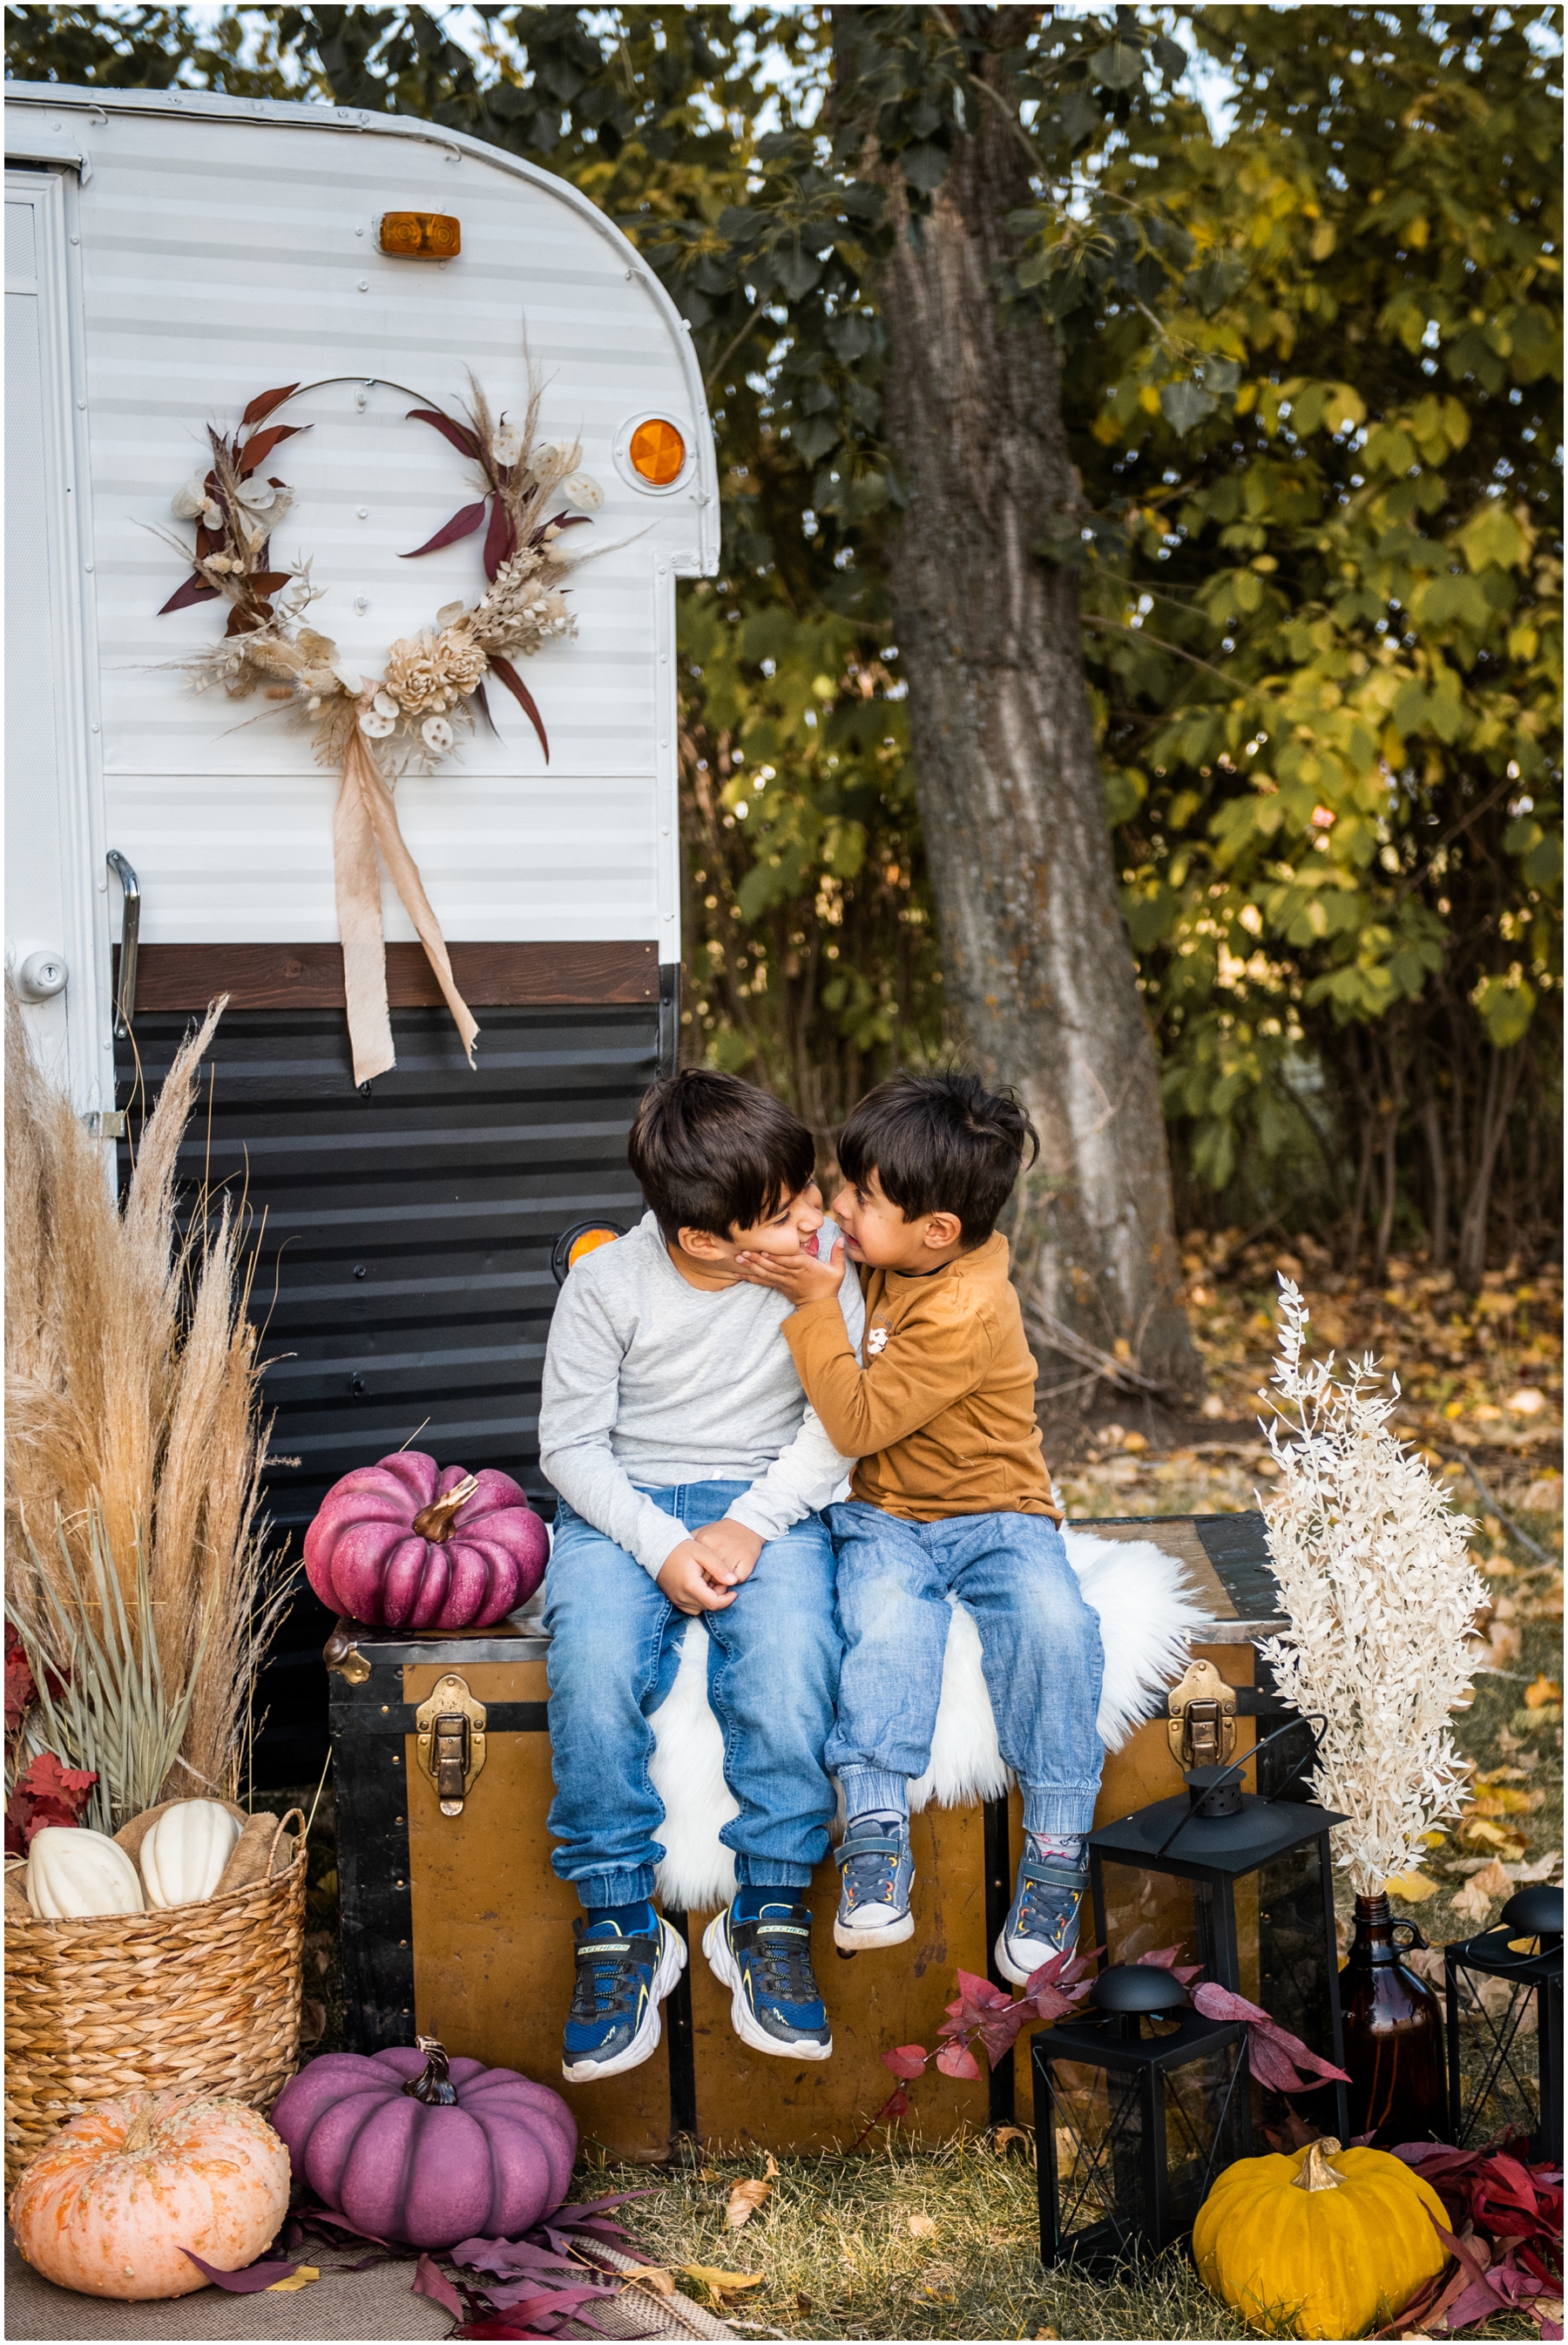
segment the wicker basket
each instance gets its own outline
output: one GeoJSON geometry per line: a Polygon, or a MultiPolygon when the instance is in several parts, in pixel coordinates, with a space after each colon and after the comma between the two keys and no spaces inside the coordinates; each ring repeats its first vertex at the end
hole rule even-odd
{"type": "Polygon", "coordinates": [[[133,2091],[188,2088],[229,2097],[266,2112],[298,2064],[306,1870],[302,1814],[296,1809],[279,1821],[278,1836],[297,1818],[298,1834],[276,1853],[287,1863],[266,1879],[206,1902],[161,1910],[72,1920],[6,1913],[5,1940],[5,2189],[8,2197],[22,2168],[59,2127],[87,2105],[133,2091]]]}

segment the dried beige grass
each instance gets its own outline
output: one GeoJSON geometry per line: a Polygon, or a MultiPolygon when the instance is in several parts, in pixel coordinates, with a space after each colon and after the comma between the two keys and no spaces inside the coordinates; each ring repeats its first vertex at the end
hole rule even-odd
{"type": "Polygon", "coordinates": [[[225,1004],[218,1001],[177,1053],[142,1139],[123,1213],[108,1191],[101,1151],[32,1059],[15,998],[6,982],[6,1540],[11,1611],[40,1650],[64,1664],[61,1620],[75,1619],[85,1635],[102,1626],[90,1595],[94,1541],[111,1560],[128,1620],[137,1622],[137,1554],[144,1558],[164,1701],[177,1705],[189,1690],[189,1719],[163,1796],[237,1792],[257,1669],[282,1599],[260,1508],[267,1428],[260,1415],[258,1332],[247,1315],[250,1278],[229,1201],[199,1194],[183,1233],[176,1220],[176,1172],[205,1052],[225,1004]]]}

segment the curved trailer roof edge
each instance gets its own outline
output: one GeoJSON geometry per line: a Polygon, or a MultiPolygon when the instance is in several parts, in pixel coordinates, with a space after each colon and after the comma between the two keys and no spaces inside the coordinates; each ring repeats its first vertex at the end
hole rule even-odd
{"type": "Polygon", "coordinates": [[[168,116],[407,139],[444,148],[455,163],[469,156],[524,180],[565,204],[604,238],[625,263],[629,279],[640,283],[667,326],[700,429],[697,452],[702,492],[698,503],[699,575],[715,576],[718,564],[718,509],[717,471],[706,391],[688,326],[662,284],[622,230],[570,181],[463,131],[413,118],[319,103],[245,99],[200,91],[126,92],[61,85],[5,82],[6,155],[21,160],[55,161],[88,178],[92,166],[86,140],[75,143],[20,131],[13,145],[13,108],[41,112],[54,108],[101,114],[107,122],[113,115],[168,116]]]}

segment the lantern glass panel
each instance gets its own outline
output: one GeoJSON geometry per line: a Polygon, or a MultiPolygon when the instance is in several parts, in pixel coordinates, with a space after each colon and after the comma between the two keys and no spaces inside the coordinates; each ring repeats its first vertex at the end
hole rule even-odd
{"type": "Polygon", "coordinates": [[[1213,1976],[1211,1954],[1214,1941],[1213,1893],[1210,1884],[1105,1858],[1101,1865],[1105,1902],[1104,1937],[1112,1962],[1133,1964],[1151,1951],[1176,1945],[1183,1948],[1183,1962],[1200,1962],[1213,1976]]]}
{"type": "Polygon", "coordinates": [[[1238,2048],[1227,2044],[1164,2075],[1166,2192],[1166,2235],[1189,2230],[1217,2173],[1247,2153],[1244,2093],[1237,2088],[1238,2048]]]}
{"type": "Polygon", "coordinates": [[[1147,2233],[1154,2215],[1145,2192],[1145,2082],[1140,2075],[1113,2072],[1089,2063],[1056,2060],[1050,2066],[1051,2112],[1061,2244],[1064,2254],[1087,2249],[1113,2253],[1147,2233]]]}

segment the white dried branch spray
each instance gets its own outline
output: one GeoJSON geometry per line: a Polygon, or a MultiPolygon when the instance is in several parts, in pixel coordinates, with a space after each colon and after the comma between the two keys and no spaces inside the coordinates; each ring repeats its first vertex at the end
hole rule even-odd
{"type": "Polygon", "coordinates": [[[1449,1721],[1466,1693],[1474,1660],[1467,1642],[1486,1589],[1467,1551],[1473,1523],[1456,1513],[1422,1457],[1388,1430],[1400,1386],[1375,1377],[1369,1355],[1335,1376],[1333,1355],[1316,1365],[1303,1362],[1309,1315],[1297,1285],[1281,1275],[1279,1356],[1272,1380],[1279,1394],[1278,1420],[1265,1430],[1280,1474],[1265,1510],[1274,1570],[1290,1629],[1260,1644],[1284,1700],[1329,1721],[1314,1782],[1318,1798],[1350,1819],[1335,1832],[1336,1857],[1359,1894],[1380,1895],[1390,1878],[1416,1865],[1420,1836],[1460,1808],[1466,1773],[1449,1721]]]}

